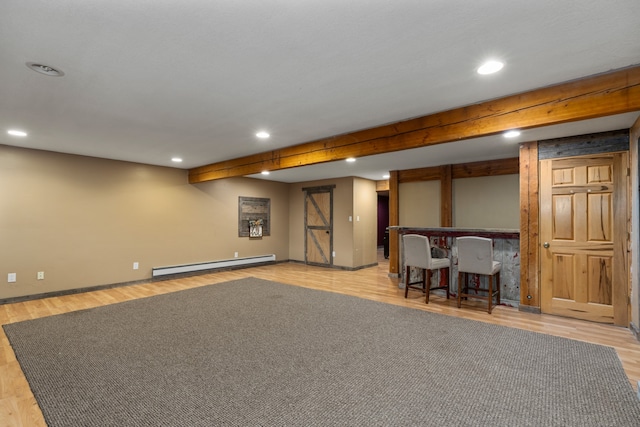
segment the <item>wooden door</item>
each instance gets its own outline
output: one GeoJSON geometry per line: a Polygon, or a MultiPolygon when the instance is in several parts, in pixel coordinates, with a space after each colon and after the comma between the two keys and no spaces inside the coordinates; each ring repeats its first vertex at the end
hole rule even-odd
{"type": "Polygon", "coordinates": [[[588,156],[544,160],[540,162],[540,247],[541,307],[542,312],[605,323],[628,326],[629,305],[627,271],[628,220],[627,199],[627,153],[608,153],[588,156]]]}
{"type": "Polygon", "coordinates": [[[333,250],[332,229],[332,188],[320,188],[318,189],[307,189],[305,199],[305,262],[309,264],[323,266],[333,266],[333,261],[332,254],[333,250]]]}

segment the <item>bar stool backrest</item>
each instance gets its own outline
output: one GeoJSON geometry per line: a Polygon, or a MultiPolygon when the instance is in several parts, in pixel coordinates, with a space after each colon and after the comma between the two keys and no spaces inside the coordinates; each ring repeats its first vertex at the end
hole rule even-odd
{"type": "Polygon", "coordinates": [[[458,271],[477,274],[490,275],[494,273],[493,248],[492,239],[479,237],[460,237],[456,239],[457,243],[458,259],[458,271]]]}
{"type": "Polygon", "coordinates": [[[431,269],[431,253],[429,239],[425,236],[414,234],[407,234],[403,236],[405,265],[427,269],[431,269]]]}

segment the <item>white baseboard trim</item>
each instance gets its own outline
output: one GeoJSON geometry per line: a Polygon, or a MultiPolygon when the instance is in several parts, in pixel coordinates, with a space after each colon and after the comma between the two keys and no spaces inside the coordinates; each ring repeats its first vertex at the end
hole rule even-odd
{"type": "Polygon", "coordinates": [[[154,277],[199,271],[206,270],[214,270],[218,268],[222,268],[247,265],[251,264],[269,262],[277,260],[275,254],[266,255],[249,257],[237,258],[200,263],[160,267],[156,267],[152,269],[152,277],[154,277]]]}

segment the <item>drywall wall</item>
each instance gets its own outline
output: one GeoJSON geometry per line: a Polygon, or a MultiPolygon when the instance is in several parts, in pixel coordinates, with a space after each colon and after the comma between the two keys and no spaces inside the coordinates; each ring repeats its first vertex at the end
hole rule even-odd
{"type": "Polygon", "coordinates": [[[304,213],[305,193],[302,189],[326,186],[336,186],[333,190],[333,246],[335,254],[333,258],[333,266],[353,268],[353,229],[352,224],[349,220],[349,216],[353,216],[353,178],[343,178],[306,182],[289,184],[289,217],[290,221],[289,236],[289,255],[291,260],[305,262],[304,231],[304,213]]]}
{"type": "Polygon", "coordinates": [[[333,247],[335,254],[333,261],[334,267],[355,268],[375,264],[377,260],[376,231],[377,221],[377,195],[375,181],[351,177],[332,179],[290,184],[289,192],[290,210],[289,251],[290,259],[301,262],[305,262],[304,231],[304,216],[305,188],[333,186],[333,247]]]}
{"type": "Polygon", "coordinates": [[[353,265],[357,267],[371,265],[377,263],[377,198],[376,185],[375,181],[359,178],[354,178],[353,183],[353,200],[354,212],[353,233],[353,265]]]}
{"type": "Polygon", "coordinates": [[[453,179],[453,226],[464,228],[488,228],[519,229],[520,212],[519,199],[519,174],[457,179],[453,179]]]}
{"type": "Polygon", "coordinates": [[[403,183],[399,184],[398,192],[399,202],[399,225],[410,227],[439,227],[441,223],[440,220],[440,180],[432,180],[430,181],[420,181],[403,183]]]}
{"type": "Polygon", "coordinates": [[[55,153],[0,145],[0,234],[2,238],[0,249],[0,298],[5,298],[147,279],[153,267],[191,263],[233,258],[236,251],[240,257],[275,253],[277,259],[288,259],[289,205],[287,184],[242,178],[237,178],[190,185],[185,170],[55,153]],[[237,237],[237,209],[238,195],[271,198],[271,236],[256,240],[237,237]],[[7,283],[8,273],[16,273],[16,283],[7,283]],[[36,280],[39,271],[44,272],[44,280],[36,280]],[[138,262],[139,270],[133,270],[133,262],[138,262]]]}
{"type": "MultiPolygon", "coordinates": [[[[463,228],[499,228],[518,229],[520,212],[519,203],[519,174],[456,179],[453,180],[452,190],[453,226],[463,228]]],[[[411,227],[440,227],[440,180],[435,180],[399,183],[399,225],[411,227]]]]}

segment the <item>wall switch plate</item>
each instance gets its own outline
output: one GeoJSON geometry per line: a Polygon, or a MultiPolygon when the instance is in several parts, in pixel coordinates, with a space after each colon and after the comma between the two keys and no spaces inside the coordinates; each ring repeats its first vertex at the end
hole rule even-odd
{"type": "Polygon", "coordinates": [[[8,273],[7,281],[10,283],[16,282],[17,278],[17,274],[15,273],[8,273]]]}
{"type": "Polygon", "coordinates": [[[334,251],[333,250],[332,255],[335,259],[336,255],[336,252],[334,251]]]}
{"type": "Polygon", "coordinates": [[[349,216],[348,218],[349,222],[352,222],[352,216],[349,216]]]}
{"type": "Polygon", "coordinates": [[[134,262],[133,264],[133,268],[134,270],[138,270],[139,268],[139,264],[138,262],[134,262]]]}
{"type": "Polygon", "coordinates": [[[43,271],[39,271],[38,273],[37,271],[37,280],[44,280],[44,273],[43,271]]]}

